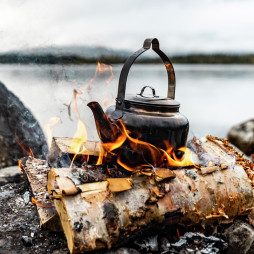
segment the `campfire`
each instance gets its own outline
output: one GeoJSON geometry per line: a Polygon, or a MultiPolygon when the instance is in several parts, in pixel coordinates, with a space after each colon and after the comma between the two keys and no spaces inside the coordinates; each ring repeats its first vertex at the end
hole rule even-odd
{"type": "MultiPolygon", "coordinates": [[[[202,226],[204,228],[210,225],[232,222],[234,218],[249,214],[253,208],[253,192],[254,180],[253,165],[229,145],[228,141],[209,136],[197,140],[195,138],[187,143],[189,124],[187,118],[179,112],[180,104],[174,100],[175,94],[175,76],[173,66],[169,59],[159,48],[158,39],[147,39],[141,49],[127,59],[120,76],[116,105],[111,107],[104,112],[97,102],[87,103],[93,114],[100,141],[89,141],[85,123],[79,118],[76,132],[73,138],[64,138],[50,137],[51,147],[47,161],[36,159],[32,155],[20,160],[20,167],[27,177],[34,195],[32,202],[37,206],[42,226],[57,231],[64,231],[70,252],[77,253],[117,246],[128,239],[132,239],[139,233],[166,226],[178,226],[174,236],[191,248],[187,243],[195,239],[202,239],[209,243],[209,238],[201,234],[187,234],[181,239],[178,227],[202,226]],[[168,75],[168,93],[166,98],[157,96],[154,88],[145,86],[138,95],[125,95],[127,77],[131,66],[138,56],[151,48],[162,58],[168,75]],[[151,89],[152,96],[143,95],[146,89],[151,89]]],[[[112,68],[99,63],[95,75],[85,87],[89,87],[98,74],[106,71],[110,71],[109,83],[113,76],[112,68]]],[[[73,100],[70,105],[79,117],[77,98],[83,90],[75,90],[73,100]]],[[[52,118],[46,129],[50,132],[59,119],[52,118]]],[[[178,244],[169,246],[166,253],[177,253],[178,244]]],[[[218,239],[219,246],[225,246],[223,241],[218,239]]],[[[208,244],[206,248],[214,246],[208,244]]]]}

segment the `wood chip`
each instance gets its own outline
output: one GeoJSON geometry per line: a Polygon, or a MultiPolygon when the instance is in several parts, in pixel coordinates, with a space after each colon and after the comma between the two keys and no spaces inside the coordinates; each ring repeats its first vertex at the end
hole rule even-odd
{"type": "Polygon", "coordinates": [[[132,179],[130,178],[108,178],[107,181],[109,184],[109,188],[111,192],[120,192],[124,191],[129,190],[132,188],[132,179]]]}
{"type": "Polygon", "coordinates": [[[158,182],[163,180],[166,179],[172,179],[176,177],[175,173],[169,169],[165,168],[156,168],[155,171],[155,178],[157,182],[158,180],[158,182]]]}

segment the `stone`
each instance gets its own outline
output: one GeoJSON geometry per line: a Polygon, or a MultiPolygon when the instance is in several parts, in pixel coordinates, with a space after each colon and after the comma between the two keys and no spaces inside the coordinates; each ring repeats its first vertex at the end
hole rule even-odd
{"type": "Polygon", "coordinates": [[[0,247],[4,246],[6,242],[6,239],[0,239],[0,247]]]}
{"type": "Polygon", "coordinates": [[[190,253],[209,254],[214,254],[225,253],[225,251],[228,247],[228,244],[222,239],[216,236],[205,236],[204,234],[200,233],[191,232],[187,232],[184,236],[181,236],[179,241],[175,243],[171,244],[168,245],[169,249],[167,253],[180,253],[178,254],[186,253],[190,253]]]}
{"type": "Polygon", "coordinates": [[[70,252],[67,250],[54,250],[52,254],[67,254],[70,252]]]}
{"type": "Polygon", "coordinates": [[[29,191],[27,191],[23,194],[23,198],[26,205],[30,202],[30,195],[29,191]]]}
{"type": "Polygon", "coordinates": [[[140,254],[140,252],[134,249],[130,248],[119,248],[119,249],[108,251],[104,254],[140,254]]]}
{"type": "Polygon", "coordinates": [[[173,244],[171,244],[171,246],[177,249],[181,249],[181,248],[185,247],[186,243],[187,245],[187,240],[182,238],[179,240],[179,241],[173,244]]]}
{"type": "Polygon", "coordinates": [[[23,174],[20,170],[18,166],[10,166],[12,167],[7,167],[0,170],[0,186],[4,185],[4,184],[16,182],[20,182],[23,175],[23,174]]]}
{"type": "Polygon", "coordinates": [[[234,254],[253,254],[254,252],[254,229],[252,226],[245,222],[238,220],[236,220],[230,227],[226,229],[224,233],[228,240],[228,246],[227,253],[234,254]]]}
{"type": "Polygon", "coordinates": [[[253,154],[254,152],[254,119],[252,119],[237,125],[233,126],[229,131],[227,136],[230,142],[237,147],[243,152],[247,155],[253,154]]]}
{"type": "Polygon", "coordinates": [[[32,238],[27,236],[22,236],[22,240],[23,244],[27,247],[32,246],[32,238]]]}
{"type": "Polygon", "coordinates": [[[38,158],[45,159],[48,153],[48,148],[46,140],[43,131],[38,122],[32,114],[29,109],[24,106],[17,96],[16,96],[5,87],[3,83],[0,82],[0,152],[0,168],[6,167],[8,166],[17,165],[18,160],[22,157],[27,155],[25,151],[29,151],[29,147],[30,147],[35,157],[38,158]],[[19,142],[23,145],[24,149],[22,150],[21,146],[19,142]]]}

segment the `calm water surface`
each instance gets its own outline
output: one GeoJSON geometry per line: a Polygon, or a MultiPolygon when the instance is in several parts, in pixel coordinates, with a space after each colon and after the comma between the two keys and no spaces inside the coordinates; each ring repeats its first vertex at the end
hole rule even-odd
{"type": "MultiPolygon", "coordinates": [[[[180,111],[189,118],[190,126],[190,138],[194,136],[200,137],[210,134],[221,137],[225,137],[231,126],[238,123],[254,117],[254,66],[250,65],[174,65],[176,76],[176,100],[181,103],[180,111]]],[[[11,91],[15,93],[32,112],[39,121],[42,126],[46,123],[50,117],[57,116],[61,118],[53,133],[54,136],[71,136],[75,133],[77,120],[74,114],[70,118],[68,114],[68,110],[67,106],[73,98],[73,89],[84,87],[94,75],[96,65],[73,65],[67,66],[55,65],[51,66],[47,65],[0,65],[0,79],[11,91]]],[[[113,69],[114,77],[108,85],[106,82],[109,72],[99,76],[81,96],[78,102],[81,118],[87,125],[89,139],[97,139],[93,118],[89,108],[86,105],[89,101],[94,100],[99,101],[105,107],[113,103],[116,96],[119,76],[122,65],[113,65],[113,69]]],[[[139,93],[141,88],[146,85],[152,85],[156,90],[157,94],[165,96],[167,91],[167,76],[163,65],[142,65],[136,64],[130,71],[127,84],[127,92],[132,93],[139,93]]]]}

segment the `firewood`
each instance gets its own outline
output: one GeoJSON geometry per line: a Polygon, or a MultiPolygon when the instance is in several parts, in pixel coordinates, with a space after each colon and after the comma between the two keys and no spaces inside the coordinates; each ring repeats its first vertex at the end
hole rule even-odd
{"type": "Polygon", "coordinates": [[[38,213],[39,214],[40,222],[42,227],[46,227],[54,231],[62,231],[62,229],[58,214],[56,211],[54,203],[50,198],[50,196],[47,191],[47,175],[50,169],[46,161],[37,159],[30,157],[25,157],[21,163],[21,167],[23,172],[26,176],[30,184],[33,193],[34,199],[34,203],[36,204],[38,213]]]}
{"type": "MultiPolygon", "coordinates": [[[[73,139],[72,138],[64,137],[53,137],[49,154],[48,160],[49,164],[55,167],[59,166],[58,165],[59,159],[66,154],[74,154],[74,152],[70,150],[70,146],[73,139]]],[[[87,148],[79,154],[86,155],[90,155],[99,156],[100,152],[100,142],[86,141],[85,143],[80,146],[83,147],[87,148]]]]}
{"type": "MultiPolygon", "coordinates": [[[[243,163],[239,158],[235,161],[235,155],[230,147],[221,142],[208,138],[204,138],[197,141],[196,145],[201,147],[209,154],[209,158],[213,158],[216,165],[209,166],[178,168],[172,172],[165,170],[160,171],[152,170],[145,170],[132,175],[130,179],[120,180],[106,179],[102,181],[87,184],[82,182],[79,175],[72,168],[50,169],[48,185],[49,192],[52,196],[66,236],[70,253],[76,253],[104,248],[110,248],[132,235],[136,232],[142,230],[152,224],[162,225],[170,225],[174,223],[180,223],[187,226],[198,224],[204,226],[209,225],[215,222],[222,223],[228,223],[238,216],[250,214],[254,207],[252,181],[248,176],[247,170],[252,170],[247,162],[243,163]],[[67,191],[70,187],[78,191],[72,193],[67,191]],[[121,186],[121,181],[127,184],[126,188],[121,186]],[[114,188],[109,187],[114,181],[118,184],[113,184],[114,188]],[[65,181],[60,178],[70,179],[65,181]]],[[[201,158],[201,152],[196,158],[201,158]]],[[[77,169],[78,172],[84,169],[77,169]]]]}
{"type": "Polygon", "coordinates": [[[104,181],[102,181],[91,183],[82,184],[81,176],[85,175],[87,170],[83,169],[59,168],[52,168],[48,175],[48,182],[47,186],[49,193],[55,197],[59,195],[74,195],[80,192],[84,193],[85,192],[103,190],[101,191],[106,191],[107,187],[111,192],[119,192],[131,189],[132,187],[132,178],[108,178],[104,181]]]}

